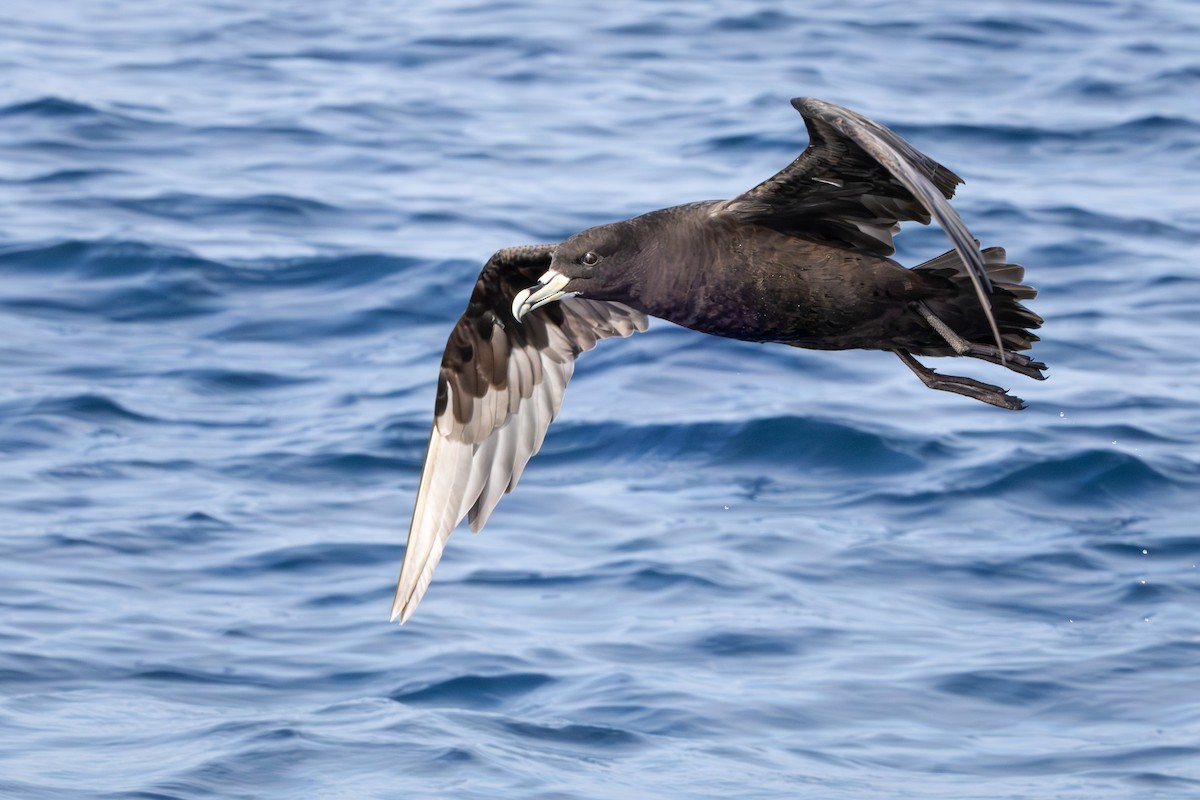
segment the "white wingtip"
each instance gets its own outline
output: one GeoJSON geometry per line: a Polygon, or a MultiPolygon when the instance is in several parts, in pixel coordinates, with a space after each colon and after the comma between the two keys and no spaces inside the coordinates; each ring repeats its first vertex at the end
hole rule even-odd
{"type": "Polygon", "coordinates": [[[401,626],[411,617],[430,584],[434,570],[442,555],[445,539],[441,538],[434,539],[428,548],[422,547],[425,542],[414,542],[410,535],[409,546],[413,551],[414,556],[411,560],[406,553],[391,611],[390,621],[395,621],[398,617],[401,626]]]}
{"type": "Polygon", "coordinates": [[[439,434],[435,426],[431,431],[413,515],[390,617],[393,622],[399,617],[401,625],[411,616],[431,582],[433,572],[442,555],[446,540],[463,515],[461,494],[469,474],[463,467],[469,463],[472,447],[468,444],[449,441],[439,434]]]}

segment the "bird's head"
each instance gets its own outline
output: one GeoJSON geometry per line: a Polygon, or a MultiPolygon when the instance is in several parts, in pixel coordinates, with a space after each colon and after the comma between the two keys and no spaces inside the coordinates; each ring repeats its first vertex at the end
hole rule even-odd
{"type": "Polygon", "coordinates": [[[518,293],[513,301],[512,312],[518,321],[535,309],[554,301],[578,295],[594,299],[620,299],[620,291],[625,285],[624,277],[637,250],[626,221],[587,229],[570,237],[555,248],[550,267],[540,278],[537,284],[518,293]]]}

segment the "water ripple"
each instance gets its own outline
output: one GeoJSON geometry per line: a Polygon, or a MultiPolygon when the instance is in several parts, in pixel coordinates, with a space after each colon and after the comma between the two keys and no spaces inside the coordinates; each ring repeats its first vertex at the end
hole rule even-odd
{"type": "MultiPolygon", "coordinates": [[[[440,4],[146,3],[142,14],[113,14],[112,3],[78,0],[69,14],[29,2],[5,12],[0,133],[0,655],[0,797],[47,799],[318,797],[607,798],[817,797],[839,799],[1192,797],[1198,786],[1200,547],[1194,501],[1200,481],[1200,384],[1193,350],[1200,278],[1191,260],[1200,225],[1192,188],[1200,159],[1198,24],[1181,3],[857,5],[822,1],[784,10],[767,4],[457,3],[440,4]],[[456,531],[418,615],[399,631],[384,621],[429,431],[438,359],[482,262],[500,246],[559,240],[582,227],[676,202],[735,195],[796,158],[806,136],[791,96],[821,96],[878,117],[967,180],[955,203],[974,233],[1026,265],[1046,325],[1037,351],[1054,369],[1044,384],[964,359],[930,360],[938,370],[1004,384],[1031,403],[1019,416],[925,389],[887,353],[823,353],[723,341],[666,325],[583,355],[559,417],[521,481],[478,538],[456,531]]],[[[897,238],[901,263],[918,263],[946,249],[942,232],[912,224],[897,238]]]]}

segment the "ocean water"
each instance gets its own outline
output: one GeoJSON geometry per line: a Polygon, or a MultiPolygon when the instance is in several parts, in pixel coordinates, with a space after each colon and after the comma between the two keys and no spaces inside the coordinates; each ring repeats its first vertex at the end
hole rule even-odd
{"type": "MultiPolygon", "coordinates": [[[[9,0],[0,11],[0,798],[208,798],[1101,798],[1200,797],[1200,267],[1200,7],[1191,2],[653,2],[139,2],[9,0]],[[843,103],[884,122],[968,180],[955,203],[976,236],[1026,265],[1046,325],[1034,354],[1051,365],[1044,384],[958,359],[930,365],[1008,386],[1030,404],[1017,414],[924,388],[892,355],[820,353],[718,340],[663,324],[585,355],[544,448],[480,536],[456,533],[418,614],[401,629],[386,622],[429,424],[439,352],[485,258],[501,246],[558,240],[581,228],[677,203],[735,195],[777,171],[805,146],[804,125],[787,100],[805,94],[843,103]]],[[[898,238],[901,260],[913,265],[947,249],[942,233],[914,225],[898,238]]]]}

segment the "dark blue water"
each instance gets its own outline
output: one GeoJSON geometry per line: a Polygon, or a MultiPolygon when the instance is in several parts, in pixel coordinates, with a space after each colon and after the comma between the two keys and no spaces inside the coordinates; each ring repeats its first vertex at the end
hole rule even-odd
{"type": "MultiPolygon", "coordinates": [[[[18,2],[0,8],[0,790],[3,798],[1110,798],[1200,796],[1200,267],[1200,9],[1192,2],[950,3],[566,3],[18,2]],[[1014,414],[925,388],[891,355],[811,352],[722,341],[657,323],[647,335],[603,344],[584,358],[544,449],[480,537],[458,532],[416,617],[402,629],[385,623],[430,420],[438,356],[483,260],[498,247],[559,239],[583,227],[690,200],[733,196],[784,166],[804,145],[803,125],[786,100],[802,94],[844,103],[886,123],[966,178],[957,207],[984,245],[1003,244],[1037,287],[1050,380],[1041,384],[961,361],[934,365],[1011,387],[1030,407],[1014,414]]],[[[947,249],[941,233],[918,227],[897,240],[909,265],[947,249]]]]}

